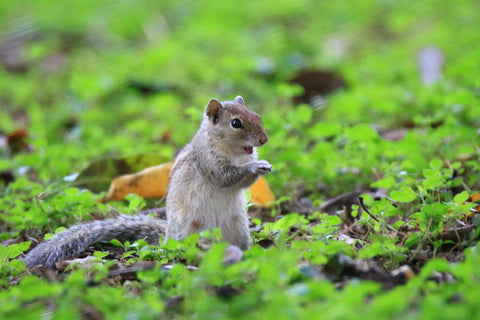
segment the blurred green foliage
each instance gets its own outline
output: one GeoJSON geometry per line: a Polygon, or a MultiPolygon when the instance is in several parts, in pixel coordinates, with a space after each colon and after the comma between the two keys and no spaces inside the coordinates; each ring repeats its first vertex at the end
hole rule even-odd
{"type": "Polygon", "coordinates": [[[366,204],[379,221],[362,212],[355,226],[370,228],[361,249],[334,238],[341,220],[337,215],[291,213],[268,223],[254,219],[260,230],[254,233],[255,240],[271,240],[276,244],[264,250],[259,244],[244,253],[243,260],[227,267],[222,264],[225,243],[218,243],[218,230],[204,235],[214,243],[208,251],[199,249],[200,235],[194,235],[182,242],[170,241],[159,247],[141,242],[120,244],[129,263],[150,259],[174,265],[171,269],[157,267],[137,273],[140,281],[106,282],[109,263],[102,252],[95,253],[98,269],[70,271],[60,283],[28,274],[23,263],[15,258],[29,247],[28,241],[0,248],[0,317],[7,319],[80,319],[98,311],[105,319],[210,318],[300,318],[355,319],[359,317],[424,319],[477,318],[480,255],[475,241],[464,241],[453,248],[466,246],[464,262],[450,263],[441,258],[422,261],[425,250],[432,259],[444,243],[437,236],[467,215],[474,205],[464,202],[479,189],[480,67],[478,40],[478,1],[340,1],[286,0],[244,1],[130,1],[0,1],[0,135],[26,127],[33,152],[13,153],[0,143],[0,171],[12,170],[17,181],[0,187],[0,240],[9,240],[21,235],[38,236],[95,216],[137,211],[146,203],[133,195],[125,203],[99,204],[100,195],[73,187],[62,178],[79,172],[95,159],[106,156],[124,157],[149,152],[171,159],[196,131],[206,104],[212,96],[226,101],[240,94],[262,117],[271,141],[258,152],[276,168],[267,178],[277,197],[293,198],[307,194],[315,204],[337,195],[369,186],[385,189],[389,197],[377,200],[365,195],[366,204]],[[405,263],[418,268],[420,272],[405,285],[384,291],[378,282],[349,280],[340,291],[331,281],[304,270],[321,267],[340,254],[353,258],[376,259],[388,272],[405,263]],[[347,87],[325,96],[312,105],[293,105],[292,98],[303,90],[288,81],[303,69],[331,70],[344,79],[347,87]],[[444,55],[441,80],[432,86],[422,84],[417,58],[420,50],[436,46],[444,55]],[[413,232],[402,244],[388,232],[387,222],[398,229],[406,227],[413,232]],[[386,139],[384,134],[404,130],[399,139],[386,139]],[[452,276],[449,281],[437,281],[439,273],[452,276]],[[96,285],[87,286],[87,279],[95,279],[96,285]]]}

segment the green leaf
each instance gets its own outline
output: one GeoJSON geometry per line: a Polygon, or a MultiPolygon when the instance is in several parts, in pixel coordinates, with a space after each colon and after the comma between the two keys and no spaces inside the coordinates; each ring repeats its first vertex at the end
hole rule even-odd
{"type": "MultiPolygon", "coordinates": [[[[152,284],[156,283],[165,276],[165,272],[161,269],[161,265],[156,265],[153,269],[149,270],[139,271],[137,274],[139,279],[144,282],[152,284]]],[[[159,302],[161,306],[162,305],[161,300],[159,302]]]]}
{"type": "Polygon", "coordinates": [[[423,176],[426,178],[434,177],[436,176],[440,176],[441,174],[441,172],[437,170],[431,169],[426,169],[424,170],[423,171],[423,176]]]}
{"type": "Polygon", "coordinates": [[[283,231],[287,231],[289,230],[291,226],[298,225],[303,225],[308,224],[308,220],[303,216],[302,216],[297,213],[293,213],[287,215],[273,224],[273,225],[268,224],[270,225],[272,231],[283,230],[283,231]]]}
{"type": "Polygon", "coordinates": [[[123,248],[124,246],[120,241],[116,239],[113,239],[109,241],[110,243],[111,244],[116,247],[123,248]]]}
{"type": "Polygon", "coordinates": [[[131,250],[132,251],[128,251],[123,254],[122,257],[123,258],[129,257],[129,256],[134,254],[138,252],[137,251],[131,250]]]}
{"type": "Polygon", "coordinates": [[[432,190],[437,189],[444,184],[445,181],[443,177],[439,176],[431,176],[429,177],[423,181],[423,186],[428,190],[432,190]]]}
{"type": "Polygon", "coordinates": [[[458,204],[460,204],[468,200],[469,196],[468,192],[466,191],[462,191],[462,192],[454,196],[454,202],[458,204]]]}
{"type": "Polygon", "coordinates": [[[405,247],[408,248],[413,247],[411,246],[417,245],[421,237],[419,232],[415,233],[411,233],[405,241],[405,247]]]}
{"type": "Polygon", "coordinates": [[[386,176],[381,179],[371,184],[372,187],[388,189],[394,186],[395,186],[396,182],[395,178],[392,176],[386,176]]]}
{"type": "Polygon", "coordinates": [[[328,218],[328,223],[331,225],[337,225],[342,223],[342,221],[339,216],[333,215],[329,215],[328,218]]]}
{"type": "Polygon", "coordinates": [[[145,200],[140,196],[136,194],[128,194],[125,198],[129,203],[128,208],[132,210],[135,210],[143,208],[145,205],[145,200]]]}
{"type": "Polygon", "coordinates": [[[378,132],[369,125],[365,124],[358,124],[346,131],[347,134],[349,138],[353,141],[370,140],[378,137],[378,132]]]}
{"type": "Polygon", "coordinates": [[[392,191],[390,195],[390,197],[393,201],[402,202],[410,202],[416,199],[417,196],[413,190],[409,187],[403,187],[398,191],[392,191]]]}
{"type": "Polygon", "coordinates": [[[9,262],[9,267],[8,265],[9,271],[11,276],[17,276],[21,274],[22,272],[26,270],[26,267],[24,262],[20,260],[16,259],[14,259],[9,262]]]}
{"type": "Polygon", "coordinates": [[[94,254],[95,257],[102,259],[109,255],[109,252],[97,251],[95,251],[94,254]]]}
{"type": "Polygon", "coordinates": [[[64,191],[65,195],[69,196],[73,196],[78,194],[79,193],[79,189],[78,188],[70,187],[71,188],[66,188],[64,191]]]}
{"type": "Polygon", "coordinates": [[[25,251],[28,250],[31,244],[31,241],[26,241],[28,242],[17,243],[19,244],[14,244],[10,245],[7,247],[8,253],[9,258],[14,258],[16,257],[25,251]]]}
{"type": "Polygon", "coordinates": [[[2,261],[6,261],[9,257],[9,251],[7,247],[2,245],[0,245],[0,262],[2,261]]]}
{"type": "Polygon", "coordinates": [[[336,123],[328,123],[320,122],[316,124],[315,124],[311,130],[311,134],[318,138],[329,137],[337,135],[341,133],[342,131],[342,127],[340,124],[336,123]]]}
{"type": "Polygon", "coordinates": [[[303,125],[309,122],[313,114],[313,110],[310,106],[306,105],[300,105],[295,111],[291,113],[290,118],[289,120],[294,124],[298,126],[303,125]]]}
{"type": "Polygon", "coordinates": [[[435,158],[431,160],[429,164],[431,168],[435,170],[439,170],[441,169],[443,165],[443,161],[442,160],[438,158],[435,158]]]}

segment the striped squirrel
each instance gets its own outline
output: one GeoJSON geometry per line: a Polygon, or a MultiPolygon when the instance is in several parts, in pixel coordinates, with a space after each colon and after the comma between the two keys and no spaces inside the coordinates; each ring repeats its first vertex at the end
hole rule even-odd
{"type": "Polygon", "coordinates": [[[170,173],[170,179],[166,201],[166,211],[167,221],[145,215],[137,215],[131,216],[123,215],[110,219],[91,222],[74,226],[56,235],[51,239],[38,245],[27,254],[23,260],[29,268],[41,265],[47,268],[55,268],[55,263],[81,254],[90,245],[97,242],[115,239],[122,241],[144,239],[151,244],[157,244],[160,236],[165,233],[165,239],[171,238],[180,240],[196,232],[217,227],[221,228],[223,237],[226,241],[244,250],[250,247],[251,241],[243,189],[249,187],[261,175],[267,175],[273,168],[265,159],[258,161],[255,148],[264,145],[268,140],[260,117],[246,107],[242,96],[237,96],[234,100],[221,102],[212,98],[207,105],[201,126],[189,144],[186,145],[176,158],[170,173]]]}

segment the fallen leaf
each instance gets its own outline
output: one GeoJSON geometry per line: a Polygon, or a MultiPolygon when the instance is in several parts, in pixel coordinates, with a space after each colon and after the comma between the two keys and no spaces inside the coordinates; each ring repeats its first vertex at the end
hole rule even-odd
{"type": "Polygon", "coordinates": [[[122,175],[135,173],[145,168],[154,166],[160,163],[163,163],[169,160],[167,157],[154,154],[140,154],[121,158],[105,157],[91,162],[88,167],[83,170],[75,179],[76,185],[81,188],[86,188],[94,192],[101,192],[109,188],[110,184],[113,179],[122,175]]]}
{"type": "Polygon", "coordinates": [[[15,177],[12,171],[10,170],[6,170],[4,171],[0,171],[0,181],[2,181],[4,187],[8,186],[11,183],[15,181],[15,177]]]}
{"type": "Polygon", "coordinates": [[[272,246],[273,245],[275,245],[274,241],[270,239],[262,239],[258,241],[255,243],[259,245],[264,249],[266,249],[272,246]]]}
{"type": "Polygon", "coordinates": [[[157,166],[147,168],[137,173],[133,174],[124,175],[115,179],[112,181],[109,189],[104,201],[114,201],[123,200],[126,195],[134,193],[143,197],[144,198],[160,198],[165,196],[167,191],[170,170],[174,162],[168,162],[157,166]]]}
{"type": "Polygon", "coordinates": [[[28,133],[27,129],[20,129],[10,133],[7,137],[7,144],[9,148],[11,154],[16,154],[23,151],[25,152],[29,152],[33,151],[33,147],[26,142],[26,139],[28,139],[28,133]]]}
{"type": "Polygon", "coordinates": [[[346,87],[345,81],[337,74],[331,71],[321,70],[310,70],[306,71],[302,71],[290,80],[289,82],[300,85],[304,88],[303,94],[294,98],[294,104],[306,103],[312,105],[316,105],[315,101],[321,96],[331,93],[339,89],[346,87]]]}
{"type": "Polygon", "coordinates": [[[250,203],[258,205],[262,207],[266,207],[269,204],[275,200],[275,196],[271,190],[268,183],[264,177],[259,177],[255,183],[250,186],[251,199],[250,203]]]}
{"type": "Polygon", "coordinates": [[[472,207],[472,211],[467,217],[471,218],[474,214],[480,212],[480,193],[475,193],[477,194],[472,195],[469,197],[469,201],[477,204],[479,205],[473,208],[472,207]]]}

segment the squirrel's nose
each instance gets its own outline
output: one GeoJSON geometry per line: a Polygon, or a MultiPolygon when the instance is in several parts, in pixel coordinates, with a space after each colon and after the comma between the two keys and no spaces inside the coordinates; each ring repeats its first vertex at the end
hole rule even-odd
{"type": "Polygon", "coordinates": [[[260,137],[259,141],[260,145],[264,145],[269,140],[267,135],[264,135],[260,137]]]}

